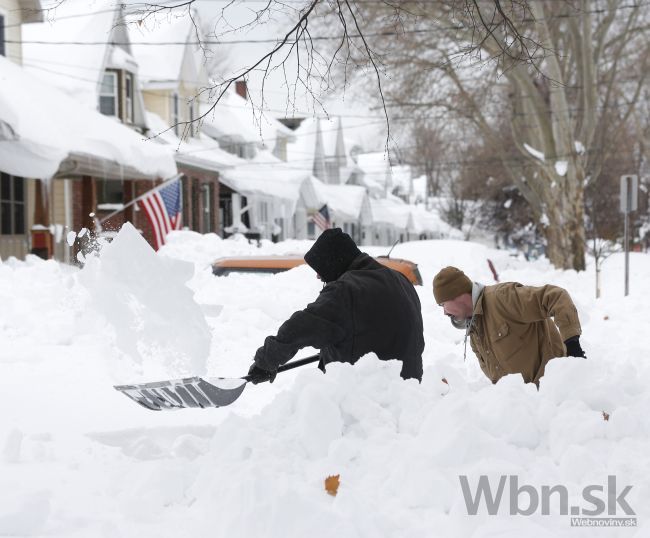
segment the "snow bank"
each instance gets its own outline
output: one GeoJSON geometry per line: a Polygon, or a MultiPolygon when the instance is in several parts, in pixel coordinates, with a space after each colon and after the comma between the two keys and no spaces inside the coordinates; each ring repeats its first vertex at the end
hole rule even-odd
{"type": "MultiPolygon", "coordinates": [[[[246,372],[256,347],[295,310],[316,297],[321,285],[306,265],[278,275],[211,276],[208,263],[215,257],[249,249],[260,254],[293,250],[310,242],[266,243],[260,249],[241,241],[177,231],[158,255],[143,249],[128,229],[82,271],[34,258],[0,263],[0,477],[0,535],[52,536],[88,538],[111,536],[286,536],[395,537],[594,536],[595,531],[572,528],[552,498],[551,515],[510,516],[507,490],[498,515],[488,516],[484,504],[476,516],[468,516],[458,475],[466,475],[473,488],[482,474],[496,485],[501,475],[516,475],[521,485],[566,485],[573,505],[587,484],[607,485],[607,475],[616,475],[619,485],[633,486],[627,500],[636,513],[639,528],[599,529],[597,535],[641,538],[650,534],[650,481],[650,427],[646,416],[650,403],[650,333],[642,329],[648,314],[650,255],[631,254],[631,296],[622,298],[622,255],[614,255],[603,264],[603,298],[595,301],[592,268],[586,273],[556,270],[545,261],[530,263],[480,245],[455,241],[429,241],[397,245],[392,255],[417,261],[426,285],[419,288],[426,341],[423,384],[401,381],[397,365],[366,357],[355,366],[331,365],[326,376],[309,366],[279,376],[272,385],[249,386],[230,408],[155,413],[142,409],[112,389],[113,374],[123,355],[115,336],[121,331],[139,346],[137,316],[127,306],[138,300],[143,326],[157,336],[170,309],[148,295],[156,287],[168,286],[180,316],[169,318],[169,349],[195,345],[183,331],[204,322],[213,336],[205,364],[207,375],[239,376],[246,372]],[[458,265],[477,281],[493,283],[486,259],[492,259],[501,278],[535,285],[552,282],[570,289],[581,317],[588,360],[563,358],[552,361],[538,391],[513,375],[494,386],[483,376],[471,351],[463,363],[463,333],[452,328],[431,297],[430,280],[443,265],[458,265]],[[339,473],[341,485],[335,498],[324,491],[324,478],[339,473]],[[222,305],[218,316],[205,315],[205,305],[222,305]],[[193,272],[174,264],[174,258],[193,262],[193,272]]],[[[172,361],[140,365],[132,358],[130,368],[172,370],[172,361]]]]}
{"type": "MultiPolygon", "coordinates": [[[[188,511],[188,520],[198,522],[192,531],[200,532],[211,517],[218,521],[213,536],[337,536],[428,536],[434,528],[438,536],[489,536],[484,526],[497,523],[501,530],[536,536],[575,536],[566,516],[511,517],[506,514],[468,517],[459,483],[460,474],[476,484],[480,475],[518,474],[522,482],[539,486],[562,484],[577,495],[585,484],[600,484],[608,474],[616,474],[619,482],[637,486],[628,499],[640,517],[650,514],[644,500],[650,488],[624,460],[627,452],[648,461],[643,452],[650,430],[644,416],[650,397],[635,390],[614,390],[623,376],[616,374],[617,366],[574,359],[559,359],[552,364],[540,393],[512,375],[496,387],[467,383],[451,364],[438,364],[426,369],[423,384],[400,381],[398,363],[382,363],[369,356],[355,366],[331,365],[326,376],[314,370],[301,373],[292,391],[281,395],[258,416],[250,419],[232,417],[220,426],[205,453],[198,459],[196,479],[185,491],[185,497],[196,500],[188,511]],[[607,423],[603,418],[601,403],[586,396],[595,393],[609,393],[618,408],[607,423]],[[323,483],[325,477],[340,474],[341,485],[336,499],[325,494],[323,483]],[[615,415],[623,424],[614,425],[615,415]]],[[[644,377],[650,375],[648,362],[637,372],[644,377]]]]}
{"type": "Polygon", "coordinates": [[[289,240],[277,243],[266,240],[261,240],[259,247],[255,241],[251,242],[241,235],[232,236],[225,240],[215,234],[201,234],[191,231],[173,231],[167,237],[166,243],[159,251],[163,256],[181,259],[186,261],[190,261],[201,267],[209,265],[219,258],[233,256],[276,255],[303,255],[313,244],[312,240],[289,240]]]}

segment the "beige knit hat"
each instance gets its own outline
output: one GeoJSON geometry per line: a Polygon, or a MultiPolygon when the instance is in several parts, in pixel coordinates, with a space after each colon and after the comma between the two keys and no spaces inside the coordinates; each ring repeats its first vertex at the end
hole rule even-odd
{"type": "Polygon", "coordinates": [[[472,282],[462,271],[455,267],[449,266],[441,270],[433,279],[433,292],[437,304],[441,304],[447,301],[452,300],[465,293],[471,293],[472,289],[472,282]]]}

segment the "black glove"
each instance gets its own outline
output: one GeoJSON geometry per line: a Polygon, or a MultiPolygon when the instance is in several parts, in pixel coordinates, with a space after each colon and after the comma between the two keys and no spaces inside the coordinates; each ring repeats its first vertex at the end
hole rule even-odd
{"type": "Polygon", "coordinates": [[[269,381],[271,383],[273,382],[277,374],[277,370],[269,371],[261,368],[255,363],[253,363],[250,368],[248,374],[249,379],[253,384],[257,384],[261,382],[269,381]]]}
{"type": "Polygon", "coordinates": [[[567,352],[567,356],[576,357],[587,358],[584,351],[581,347],[579,340],[579,336],[574,336],[564,341],[566,348],[567,352]]]}

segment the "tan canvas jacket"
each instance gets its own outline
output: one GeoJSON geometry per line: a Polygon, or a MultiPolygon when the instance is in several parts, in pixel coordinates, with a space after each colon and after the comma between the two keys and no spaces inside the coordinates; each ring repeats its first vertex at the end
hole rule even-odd
{"type": "Polygon", "coordinates": [[[525,286],[512,282],[485,287],[475,304],[470,332],[470,342],[484,373],[494,383],[507,374],[520,373],[526,382],[538,382],[543,375],[546,364],[553,358],[566,355],[564,341],[573,336],[582,334],[576,308],[567,291],[557,286],[547,285],[540,287],[525,286]]]}

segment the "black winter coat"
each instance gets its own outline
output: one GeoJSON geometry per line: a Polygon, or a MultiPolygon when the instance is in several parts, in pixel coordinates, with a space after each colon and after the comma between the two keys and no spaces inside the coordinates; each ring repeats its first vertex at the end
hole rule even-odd
{"type": "Polygon", "coordinates": [[[368,352],[373,352],[382,360],[398,359],[402,362],[401,377],[422,380],[422,353],[424,348],[423,327],[420,301],[413,286],[404,275],[380,264],[367,254],[363,253],[356,257],[341,277],[325,286],[315,301],[302,310],[294,313],[279,329],[277,335],[267,337],[263,346],[255,354],[255,364],[266,370],[274,370],[291,359],[299,349],[310,346],[320,350],[322,365],[332,362],[345,362],[354,363],[368,352]]]}

